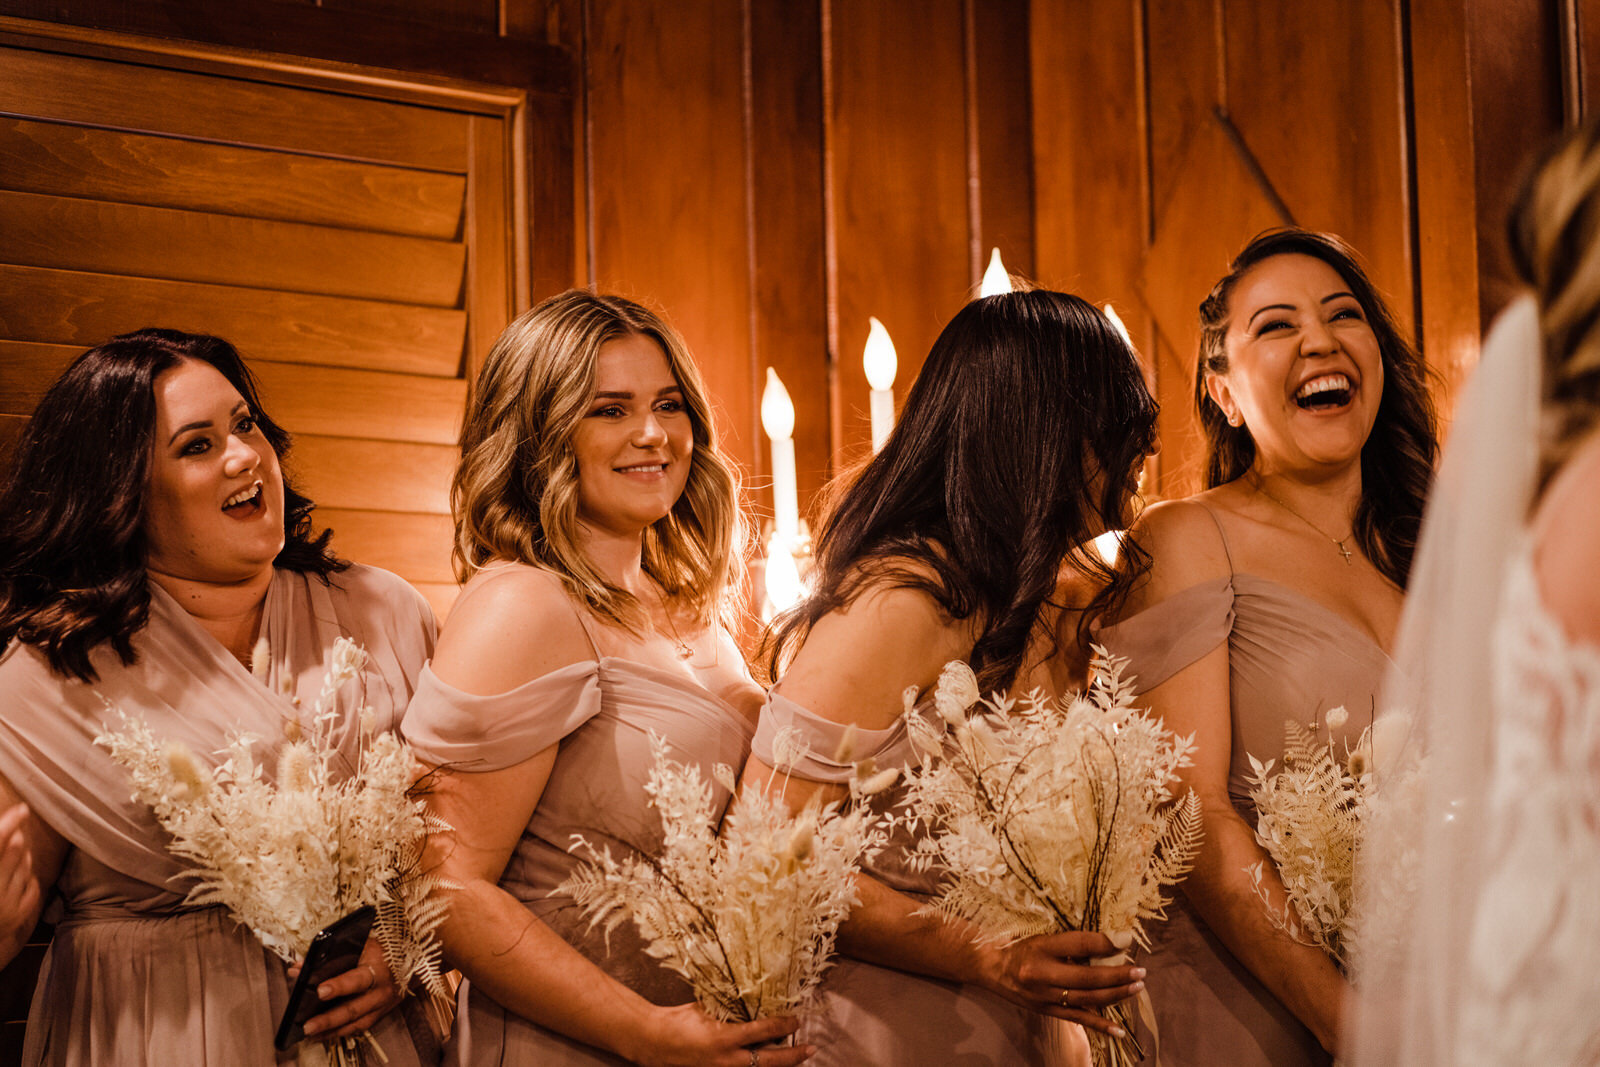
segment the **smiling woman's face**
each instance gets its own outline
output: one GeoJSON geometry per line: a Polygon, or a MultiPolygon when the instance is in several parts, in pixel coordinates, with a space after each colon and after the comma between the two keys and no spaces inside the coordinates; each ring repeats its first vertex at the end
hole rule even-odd
{"type": "Polygon", "coordinates": [[[596,358],[595,393],[571,441],[578,465],[579,517],[587,525],[631,536],[668,515],[685,489],[693,453],[693,423],[662,347],[645,335],[632,334],[604,343],[596,358]]]}
{"type": "Polygon", "coordinates": [[[155,379],[156,418],[145,519],[150,570],[194,581],[226,584],[248,580],[269,568],[284,544],[284,492],[278,457],[262,433],[244,399],[220,372],[205,362],[186,360],[155,379]]]}
{"type": "Polygon", "coordinates": [[[1364,309],[1340,274],[1321,259],[1301,254],[1285,254],[1266,259],[1241,277],[1231,292],[1226,336],[1227,373],[1207,375],[1206,389],[1232,423],[1247,427],[1256,446],[1256,466],[1264,472],[1280,470],[1324,470],[1356,462],[1376,420],[1384,383],[1380,346],[1364,309]]]}

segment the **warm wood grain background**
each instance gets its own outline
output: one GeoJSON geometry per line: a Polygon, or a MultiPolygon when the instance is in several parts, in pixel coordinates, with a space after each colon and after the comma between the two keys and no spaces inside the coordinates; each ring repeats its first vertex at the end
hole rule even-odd
{"type": "MultiPolygon", "coordinates": [[[[399,570],[445,611],[449,603],[447,484],[467,377],[509,314],[574,283],[622,292],[661,307],[682,329],[707,372],[723,432],[761,515],[771,514],[758,403],[766,366],[778,369],[796,402],[800,490],[807,501],[867,447],[867,387],[859,364],[869,314],[884,320],[899,347],[901,396],[941,326],[974,292],[991,245],[1015,271],[1119,308],[1162,402],[1163,448],[1151,487],[1172,496],[1194,488],[1197,452],[1191,407],[1195,307],[1231,255],[1258,229],[1288,221],[1338,231],[1365,253],[1374,276],[1421,339],[1445,407],[1510,285],[1501,233],[1510,190],[1529,153],[1600,100],[1600,0],[1160,0],[0,0],[8,47],[0,55],[0,453],[67,358],[114,333],[156,323],[228,335],[254,363],[275,416],[299,436],[292,462],[345,555],[399,570]]],[[[21,1018],[31,983],[26,959],[0,979],[0,1017],[21,1018]]],[[[0,1064],[15,1059],[19,1028],[0,1027],[0,1064]]]]}

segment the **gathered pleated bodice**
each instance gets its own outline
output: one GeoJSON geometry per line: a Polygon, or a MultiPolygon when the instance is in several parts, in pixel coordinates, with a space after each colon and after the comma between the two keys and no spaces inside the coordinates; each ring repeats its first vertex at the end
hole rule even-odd
{"type": "MultiPolygon", "coordinates": [[[[1226,641],[1228,651],[1231,719],[1228,789],[1233,806],[1252,828],[1257,820],[1249,795],[1250,758],[1282,761],[1286,723],[1292,719],[1313,730],[1321,741],[1329,738],[1324,713],[1341,705],[1349,714],[1343,727],[1331,733],[1339,753],[1354,745],[1373,719],[1377,693],[1391,660],[1365,631],[1324,605],[1274,580],[1239,572],[1193,585],[1098,633],[1097,640],[1115,655],[1127,657],[1137,692],[1152,690],[1226,641]]],[[[1143,960],[1160,1030],[1162,1062],[1170,1067],[1324,1067],[1332,1061],[1307,1029],[1235,959],[1180,892],[1168,909],[1169,920],[1152,926],[1152,952],[1143,960]]]]}
{"type": "Polygon", "coordinates": [[[1362,731],[1372,724],[1377,691],[1391,660],[1365,632],[1333,610],[1279,582],[1244,572],[1194,585],[1098,633],[1097,640],[1116,655],[1127,657],[1138,693],[1156,687],[1224,642],[1228,644],[1232,719],[1229,792],[1236,808],[1253,826],[1254,814],[1248,798],[1249,754],[1263,761],[1283,757],[1285,721],[1295,720],[1327,738],[1324,713],[1342,705],[1350,715],[1333,740],[1353,748],[1362,731]]]}
{"type": "MultiPolygon", "coordinates": [[[[161,1063],[223,1063],[259,1067],[295,1058],[273,1051],[272,1036],[288,994],[285,966],[220,908],[185,904],[187,865],[167,851],[168,836],[145,805],[132,799],[127,773],[94,738],[103,728],[120,729],[119,711],[144,722],[158,739],[180,742],[209,763],[237,732],[258,737],[257,755],[267,756],[316,703],[335,639],[349,636],[367,649],[367,666],[343,690],[333,741],[352,763],[358,740],[358,707],[370,706],[377,730],[396,729],[434,640],[434,617],[421,596],[393,574],[355,565],[324,583],[306,575],[277,570],[267,591],[261,624],[268,658],[254,677],[159,587],[152,585],[149,622],[134,638],[138,661],[125,666],[103,645],[90,658],[100,677],[94,684],[59,678],[31,645],[12,645],[0,659],[0,772],[45,823],[70,845],[54,885],[61,914],[31,1007],[23,1063],[66,1067],[161,1063]]],[[[402,1019],[393,1012],[374,1031],[396,1066],[418,1062],[402,1019]]],[[[262,759],[269,777],[275,761],[262,759]]]]}
{"type": "MultiPolygon", "coordinates": [[[[512,766],[559,744],[551,775],[500,881],[500,886],[611,976],[657,1004],[680,1004],[694,999],[686,984],[647,956],[631,923],[623,923],[607,937],[589,924],[569,898],[552,892],[589,857],[583,848],[573,851],[575,835],[603,847],[659,852],[660,820],[644,789],[652,768],[651,733],[666,739],[675,761],[700,765],[715,794],[714,811],[721,812],[731,795],[710,775],[715,764],[726,764],[737,776],[748,753],[754,726],[729,703],[673,671],[616,657],[604,656],[562,667],[504,693],[477,697],[448,685],[426,668],[405,720],[404,733],[422,758],[458,773],[488,772],[512,766]]],[[[616,1063],[614,1058],[512,1015],[467,984],[458,1018],[459,1035],[448,1053],[456,1062],[504,1065],[616,1063]]]]}

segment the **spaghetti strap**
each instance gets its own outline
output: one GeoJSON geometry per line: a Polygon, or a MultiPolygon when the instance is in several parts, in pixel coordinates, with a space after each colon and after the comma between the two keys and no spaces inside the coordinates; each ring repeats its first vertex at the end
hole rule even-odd
{"type": "Polygon", "coordinates": [[[1233,563],[1227,537],[1220,520],[1212,509],[1206,504],[1200,501],[1195,501],[1211,518],[1217,528],[1228,564],[1230,576],[1235,573],[1235,567],[1233,563]]]}
{"type": "Polygon", "coordinates": [[[597,663],[603,658],[600,652],[594,635],[590,627],[591,621],[583,607],[579,604],[568,594],[566,598],[573,611],[576,618],[585,635],[597,663]]]}

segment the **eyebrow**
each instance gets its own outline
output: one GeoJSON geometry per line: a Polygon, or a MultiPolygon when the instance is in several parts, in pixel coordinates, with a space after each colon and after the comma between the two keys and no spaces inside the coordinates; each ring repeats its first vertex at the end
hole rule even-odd
{"type": "MultiPolygon", "coordinates": [[[[636,395],[630,391],[597,391],[594,399],[633,399],[636,395]]],[[[671,393],[682,393],[681,386],[675,384],[658,390],[656,396],[660,397],[671,393]]]]}
{"type": "MultiPolygon", "coordinates": [[[[211,428],[214,424],[210,419],[191,422],[180,427],[169,437],[169,446],[173,443],[183,434],[191,430],[211,428]]],[[[249,411],[249,404],[241,398],[229,414],[236,415],[242,410],[249,411]]]]}
{"type": "MultiPolygon", "coordinates": [[[[1250,328],[1256,318],[1263,313],[1272,310],[1283,310],[1292,311],[1297,310],[1294,305],[1282,304],[1265,305],[1256,311],[1247,322],[1246,329],[1250,328]]],[[[1337,299],[1346,298],[1356,299],[1353,293],[1346,290],[1341,290],[1328,295],[1321,300],[1321,304],[1325,305],[1337,299]]]]}

